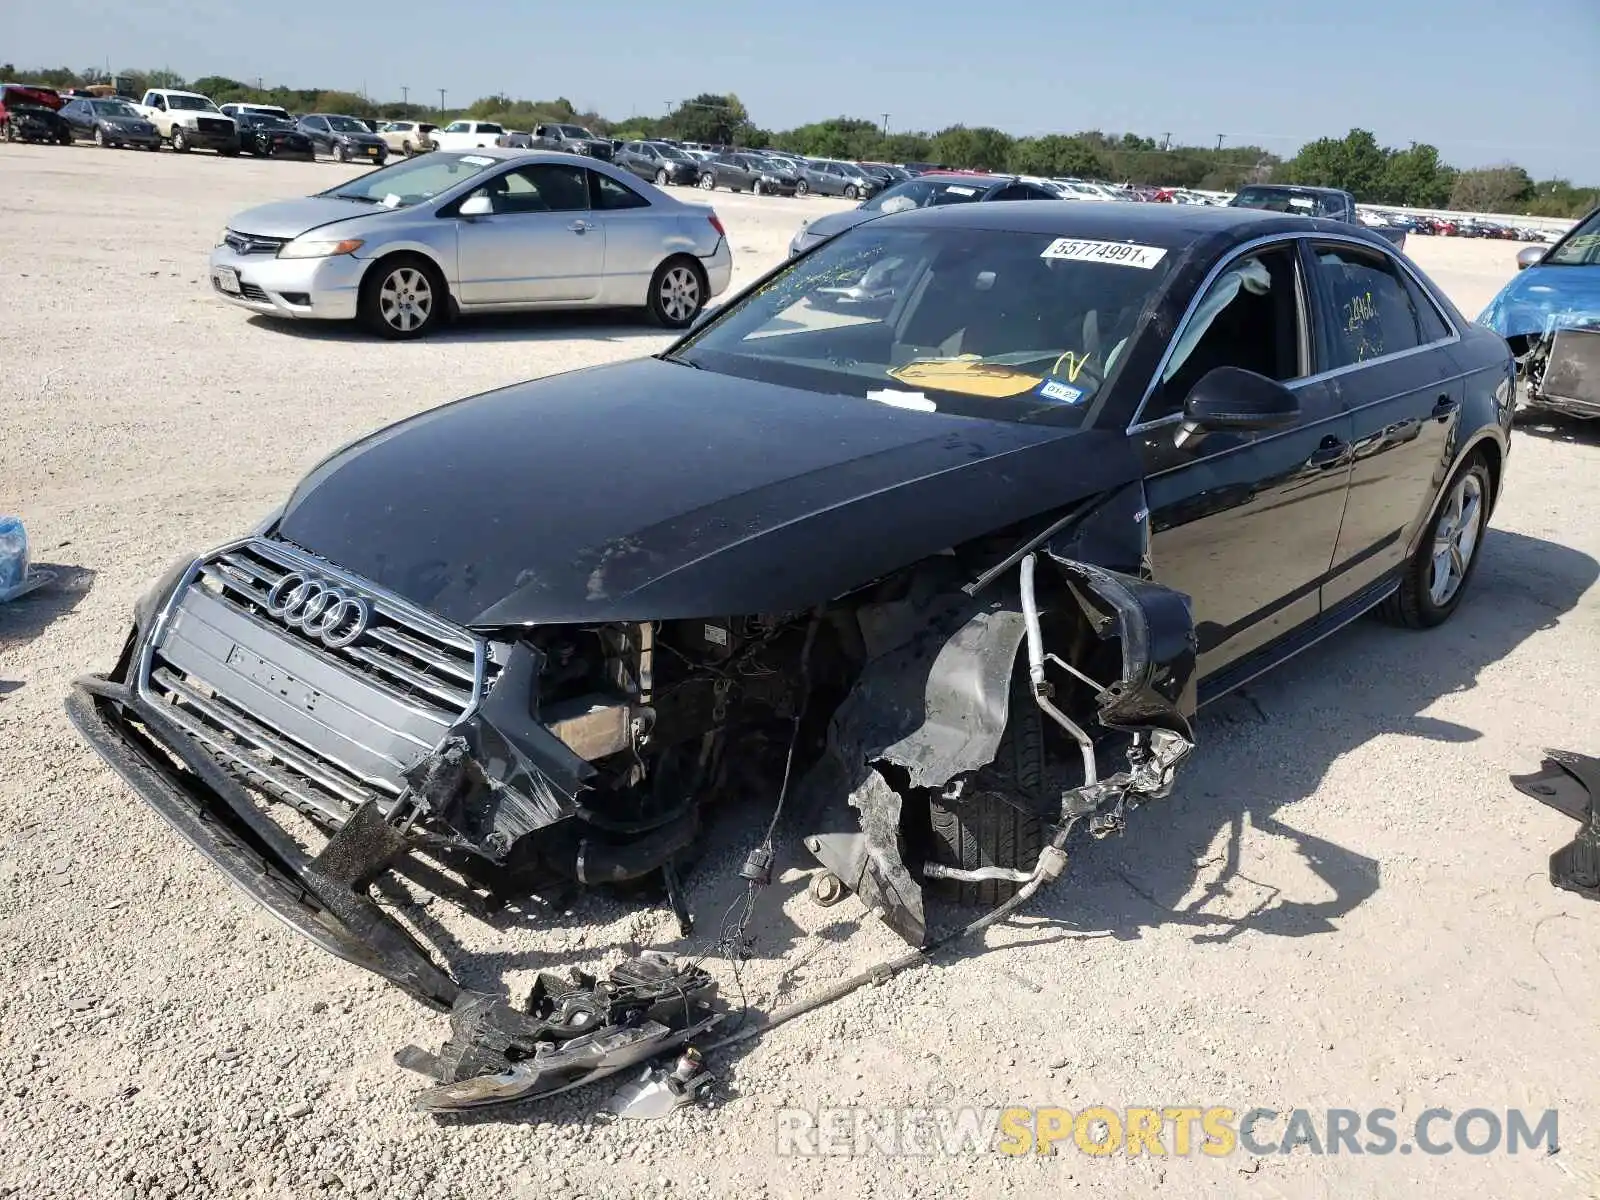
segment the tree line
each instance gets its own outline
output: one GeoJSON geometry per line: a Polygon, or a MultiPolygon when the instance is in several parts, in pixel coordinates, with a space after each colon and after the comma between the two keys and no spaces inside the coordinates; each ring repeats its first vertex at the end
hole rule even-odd
{"type": "MultiPolygon", "coordinates": [[[[239,101],[276,104],[294,112],[335,112],[373,119],[447,121],[463,116],[521,129],[543,122],[580,123],[600,135],[632,140],[665,137],[860,161],[917,162],[1052,176],[1073,176],[1136,184],[1230,191],[1249,183],[1284,182],[1343,188],[1363,203],[1577,218],[1600,204],[1600,187],[1575,185],[1566,179],[1534,180],[1523,167],[1509,163],[1461,169],[1443,162],[1436,146],[1415,142],[1404,148],[1382,147],[1370,131],[1352,128],[1343,138],[1324,137],[1308,143],[1287,161],[1257,146],[1185,146],[1128,133],[1114,134],[1097,131],[1017,137],[992,127],[955,125],[934,132],[890,130],[868,119],[841,116],[779,131],[758,127],[737,95],[705,93],[680,101],[659,117],[635,115],[621,120],[577,109],[568,99],[528,100],[497,94],[480,98],[465,106],[442,109],[422,103],[382,102],[345,90],[293,89],[211,75],[188,81],[169,69],[120,71],[136,91],[149,87],[188,87],[222,103],[239,101]]],[[[4,63],[0,78],[68,88],[110,81],[104,69],[22,69],[4,63]]]]}

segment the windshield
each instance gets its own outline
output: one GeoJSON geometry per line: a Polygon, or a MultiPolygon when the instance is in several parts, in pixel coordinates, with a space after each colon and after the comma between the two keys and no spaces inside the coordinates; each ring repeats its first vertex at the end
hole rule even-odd
{"type": "Polygon", "coordinates": [[[966,202],[978,200],[989,186],[987,181],[965,182],[958,180],[940,180],[925,178],[913,178],[897,184],[881,192],[861,207],[867,211],[890,213],[903,210],[966,202]]]}
{"type": "Polygon", "coordinates": [[[568,138],[593,139],[594,135],[589,131],[581,127],[573,125],[557,125],[557,129],[561,135],[568,138]]]}
{"type": "Polygon", "coordinates": [[[404,159],[393,165],[364,174],[349,182],[324,192],[319,195],[363,202],[378,203],[397,208],[424,202],[470,179],[500,161],[484,155],[435,151],[416,159],[404,159]]]}
{"type": "Polygon", "coordinates": [[[370,131],[363,123],[353,118],[344,116],[329,116],[327,119],[330,129],[336,132],[357,133],[369,133],[370,131]]]}
{"type": "Polygon", "coordinates": [[[789,173],[792,169],[791,164],[782,160],[758,157],[752,157],[750,161],[752,166],[759,170],[780,173],[789,173]]]}
{"type": "Polygon", "coordinates": [[[126,103],[115,101],[94,101],[91,106],[94,113],[99,116],[133,119],[138,118],[138,114],[126,103]]]}
{"type": "Polygon", "coordinates": [[[1600,209],[1598,209],[1572,231],[1570,235],[1539,260],[1538,266],[1556,265],[1561,266],[1600,265],[1600,209]]]}
{"type": "Polygon", "coordinates": [[[963,229],[893,229],[873,221],[837,236],[728,308],[669,358],[708,370],[822,393],[851,395],[895,406],[1004,420],[1076,425],[1117,365],[1144,309],[1160,288],[1174,256],[1163,248],[1059,238],[1043,234],[963,229]]]}
{"type": "Polygon", "coordinates": [[[1342,198],[1319,193],[1310,193],[1288,188],[1248,187],[1240,190],[1230,206],[1309,216],[1340,216],[1345,211],[1342,198]]]}
{"type": "Polygon", "coordinates": [[[686,153],[676,147],[661,143],[647,143],[664,158],[678,160],[692,161],[686,153]]]}
{"type": "Polygon", "coordinates": [[[175,94],[167,94],[167,102],[169,109],[174,110],[215,112],[219,111],[212,102],[204,97],[198,96],[175,94]]]}

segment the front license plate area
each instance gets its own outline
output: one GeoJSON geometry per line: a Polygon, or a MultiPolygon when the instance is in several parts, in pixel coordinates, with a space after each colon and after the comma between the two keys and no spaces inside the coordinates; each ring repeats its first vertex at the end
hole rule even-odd
{"type": "Polygon", "coordinates": [[[214,270],[214,278],[220,290],[233,295],[241,294],[241,287],[239,275],[235,269],[227,267],[219,267],[214,270]]]}
{"type": "Polygon", "coordinates": [[[235,644],[227,653],[225,664],[231,670],[275,695],[284,702],[303,712],[314,713],[321,697],[319,692],[294,678],[277,666],[244,647],[235,644]]]}

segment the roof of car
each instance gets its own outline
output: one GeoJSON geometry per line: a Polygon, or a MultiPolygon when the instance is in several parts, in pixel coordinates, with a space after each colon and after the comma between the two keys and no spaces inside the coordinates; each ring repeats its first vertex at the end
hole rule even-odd
{"type": "Polygon", "coordinates": [[[1324,232],[1356,237],[1393,249],[1379,236],[1367,233],[1363,227],[1327,219],[1295,216],[1253,209],[1208,206],[1035,200],[1027,202],[939,206],[903,211],[879,219],[899,223],[1109,240],[1143,239],[1157,246],[1180,247],[1204,236],[1221,235],[1231,243],[1279,233],[1324,232]]]}

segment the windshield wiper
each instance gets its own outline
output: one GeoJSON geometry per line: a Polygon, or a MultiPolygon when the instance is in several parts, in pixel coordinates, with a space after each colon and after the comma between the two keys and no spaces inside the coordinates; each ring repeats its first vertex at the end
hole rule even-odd
{"type": "Polygon", "coordinates": [[[375,204],[380,204],[383,202],[377,198],[368,195],[348,194],[335,193],[340,198],[362,203],[375,204]]]}
{"type": "Polygon", "coordinates": [[[677,355],[668,352],[664,352],[658,356],[663,361],[685,366],[698,370],[705,370],[706,368],[702,365],[677,355]]]}

